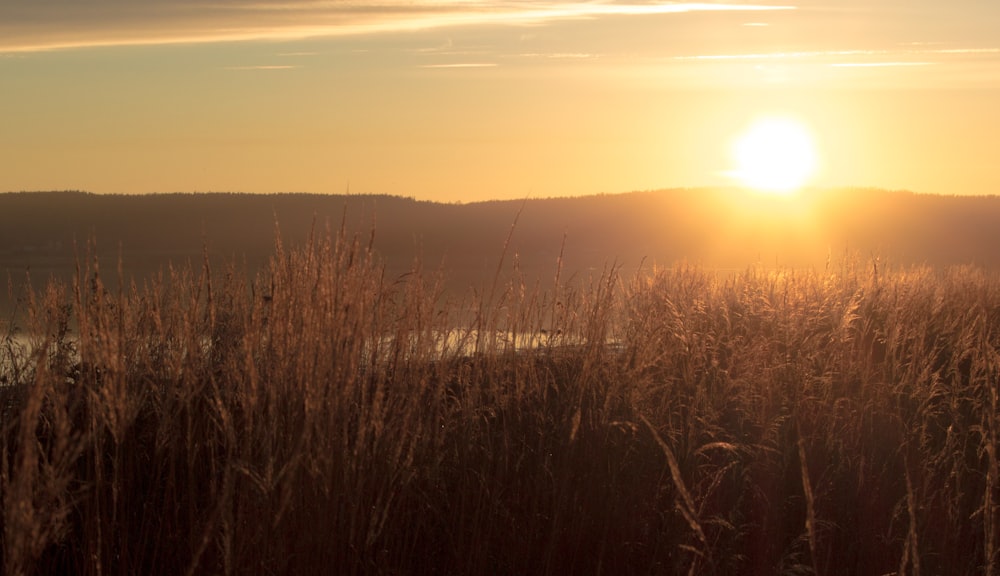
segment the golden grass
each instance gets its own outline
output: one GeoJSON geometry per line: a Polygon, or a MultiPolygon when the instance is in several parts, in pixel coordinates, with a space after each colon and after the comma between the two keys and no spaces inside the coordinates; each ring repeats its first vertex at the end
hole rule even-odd
{"type": "Polygon", "coordinates": [[[18,344],[9,325],[0,344],[3,411],[0,506],[5,574],[551,574],[996,573],[997,555],[997,453],[1000,285],[996,277],[976,269],[888,271],[858,262],[822,272],[748,270],[731,276],[685,266],[621,279],[613,267],[592,280],[526,286],[514,264],[502,267],[497,280],[461,300],[446,295],[442,272],[388,277],[364,241],[333,230],[293,249],[278,243],[270,266],[251,280],[239,269],[171,269],[141,285],[109,289],[105,271],[84,264],[73,286],[54,286],[28,297],[22,330],[31,346],[18,344]]]}

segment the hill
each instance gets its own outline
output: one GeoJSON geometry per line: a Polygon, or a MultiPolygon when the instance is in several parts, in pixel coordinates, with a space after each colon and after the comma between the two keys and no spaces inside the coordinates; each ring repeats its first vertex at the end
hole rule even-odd
{"type": "Polygon", "coordinates": [[[614,263],[628,272],[642,266],[669,266],[683,260],[711,268],[741,269],[747,266],[820,267],[844,257],[874,257],[898,265],[925,264],[936,267],[960,264],[1000,266],[1000,197],[939,196],[870,189],[817,190],[795,200],[764,198],[732,190],[676,189],[583,197],[445,204],[387,196],[283,194],[277,195],[226,194],[100,195],[78,192],[0,193],[0,271],[17,286],[28,276],[37,286],[51,278],[71,280],[77,260],[89,253],[97,254],[103,270],[115,271],[120,258],[125,276],[136,280],[165,269],[168,264],[200,266],[206,251],[217,265],[232,262],[253,272],[272,254],[277,229],[285,245],[305,242],[312,230],[344,226],[367,242],[374,227],[374,245],[391,276],[406,272],[418,258],[426,269],[445,269],[451,288],[461,290],[493,277],[516,219],[507,254],[529,278],[552,278],[562,249],[563,274],[582,274],[614,263]]]}

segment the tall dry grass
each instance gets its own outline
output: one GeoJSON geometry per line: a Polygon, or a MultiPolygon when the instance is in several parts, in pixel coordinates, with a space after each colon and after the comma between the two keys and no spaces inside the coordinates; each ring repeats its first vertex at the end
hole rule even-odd
{"type": "Polygon", "coordinates": [[[4,407],[0,472],[2,559],[5,574],[551,574],[996,573],[997,561],[997,453],[1000,286],[997,277],[972,268],[939,272],[923,269],[888,272],[860,261],[822,272],[760,270],[725,276],[686,266],[621,279],[613,266],[596,278],[527,285],[514,262],[502,266],[495,281],[458,300],[444,290],[445,270],[388,277],[364,239],[331,230],[296,248],[277,244],[271,265],[252,279],[236,268],[173,268],[141,285],[125,285],[93,264],[82,265],[73,284],[26,296],[23,345],[8,326],[0,347],[4,407]]]}

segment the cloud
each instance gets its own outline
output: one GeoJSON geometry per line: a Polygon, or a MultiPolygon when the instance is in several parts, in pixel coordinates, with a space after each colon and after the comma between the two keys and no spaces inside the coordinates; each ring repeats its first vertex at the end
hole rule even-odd
{"type": "MultiPolygon", "coordinates": [[[[748,53],[714,54],[707,54],[674,56],[672,60],[691,61],[750,61],[823,59],[838,58],[857,58],[857,61],[839,61],[831,65],[839,67],[902,66],[928,65],[932,62],[924,61],[908,61],[903,58],[935,56],[942,57],[961,55],[1000,55],[1000,48],[913,48],[909,49],[883,50],[867,50],[863,49],[810,51],[748,53]],[[872,58],[900,58],[900,60],[888,61],[867,61],[863,59],[872,58]]],[[[921,44],[910,44],[914,46],[924,46],[921,44]]]]}
{"type": "Polygon", "coordinates": [[[677,56],[672,59],[681,60],[720,61],[743,60],[784,60],[810,58],[826,56],[848,56],[877,54],[882,52],[863,50],[840,50],[838,51],[807,51],[785,52],[748,53],[726,54],[707,54],[687,56],[677,56]]]}
{"type": "Polygon", "coordinates": [[[920,62],[886,61],[884,62],[841,62],[829,64],[830,66],[840,68],[871,68],[894,67],[904,67],[927,66],[931,65],[934,63],[922,61],[920,62]]]}
{"type": "Polygon", "coordinates": [[[293,39],[488,24],[539,24],[554,20],[593,18],[612,15],[633,16],[695,12],[752,12],[795,9],[788,5],[700,2],[696,3],[627,1],[569,2],[530,0],[303,0],[286,2],[277,0],[150,0],[139,2],[132,0],[4,0],[0,7],[0,52],[23,52],[82,47],[293,39]]]}
{"type": "Polygon", "coordinates": [[[559,60],[579,60],[592,59],[598,57],[597,55],[589,53],[577,52],[555,52],[551,53],[521,53],[516,55],[523,58],[561,59],[559,60]]]}
{"type": "Polygon", "coordinates": [[[728,86],[761,83],[772,85],[837,85],[843,87],[854,85],[889,88],[922,89],[969,87],[992,88],[1000,87],[1000,48],[939,44],[906,43],[882,49],[806,50],[801,51],[700,53],[660,58],[656,60],[662,69],[671,70],[686,81],[728,86]]]}
{"type": "Polygon", "coordinates": [[[454,63],[450,64],[432,64],[419,66],[420,68],[441,69],[479,68],[496,67],[497,63],[454,63]]]}
{"type": "Polygon", "coordinates": [[[302,66],[292,65],[249,65],[247,66],[232,66],[224,68],[227,70],[236,70],[240,71],[247,70],[289,70],[302,68],[302,66]]]}

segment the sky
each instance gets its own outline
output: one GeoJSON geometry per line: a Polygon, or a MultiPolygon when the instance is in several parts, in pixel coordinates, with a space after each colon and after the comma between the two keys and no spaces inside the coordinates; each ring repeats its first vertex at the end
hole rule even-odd
{"type": "Polygon", "coordinates": [[[947,194],[1000,194],[1000,3],[993,0],[859,0],[743,1],[690,3],[649,1],[335,0],[1,0],[0,5],[0,190],[84,190],[100,193],[212,192],[292,192],[386,194],[449,202],[612,193],[663,188],[733,185],[732,142],[761,116],[790,117],[807,127],[816,145],[817,170],[809,185],[878,187],[947,194]]]}

